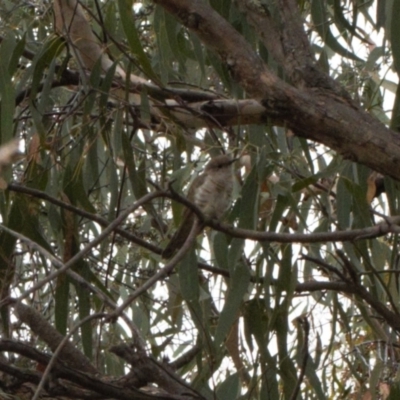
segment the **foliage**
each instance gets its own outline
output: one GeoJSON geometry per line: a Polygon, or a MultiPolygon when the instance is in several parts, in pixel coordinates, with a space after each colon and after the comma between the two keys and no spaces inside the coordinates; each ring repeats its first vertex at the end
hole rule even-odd
{"type": "MultiPolygon", "coordinates": [[[[169,1],[80,1],[96,38],[107,56],[87,62],[77,42],[54,32],[52,3],[3,0],[0,4],[0,93],[1,99],[0,142],[3,146],[18,137],[23,156],[8,169],[1,168],[0,235],[1,329],[3,339],[22,340],[39,351],[56,350],[59,343],[45,334],[53,327],[85,355],[102,375],[120,377],[126,373],[120,352],[112,347],[123,341],[137,345],[136,363],[148,356],[171,367],[203,398],[231,399],[235,398],[292,399],[303,399],[394,398],[399,384],[397,373],[400,290],[398,279],[398,214],[400,194],[397,181],[370,170],[367,163],[355,163],[325,145],[306,139],[285,116],[268,113],[250,95],[230,64],[221,54],[203,43],[196,29],[188,29],[164,8],[169,1]],[[221,149],[239,157],[233,205],[224,220],[234,228],[214,222],[197,239],[195,248],[182,250],[176,260],[164,260],[160,254],[180,222],[183,205],[179,196],[211,157],[221,153],[221,149]],[[42,331],[34,322],[43,319],[48,323],[42,331]]],[[[400,105],[392,67],[399,73],[400,35],[396,18],[400,13],[397,1],[305,0],[295,3],[319,71],[340,83],[357,106],[397,132],[400,105]]],[[[290,27],[279,9],[279,1],[241,1],[209,0],[210,6],[232,25],[276,76],[294,87],[297,79],[290,75],[271,48],[267,48],[254,22],[254,3],[284,34],[290,36],[290,27]]],[[[11,388],[6,364],[32,369],[40,360],[18,351],[5,340],[0,345],[5,354],[0,364],[4,390],[11,388]]],[[[151,368],[146,383],[157,381],[151,368]]],[[[339,94],[333,85],[320,90],[339,94]]],[[[84,387],[75,374],[71,381],[84,387]]]]}

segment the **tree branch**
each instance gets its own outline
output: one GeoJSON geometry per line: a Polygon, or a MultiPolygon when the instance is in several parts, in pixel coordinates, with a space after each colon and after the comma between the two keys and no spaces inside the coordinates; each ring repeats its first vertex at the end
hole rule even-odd
{"type": "MultiPolygon", "coordinates": [[[[110,222],[106,219],[98,215],[90,213],[86,211],[74,206],[69,203],[60,200],[41,191],[14,183],[8,183],[7,189],[14,192],[27,194],[31,196],[45,200],[66,210],[68,210],[82,217],[95,222],[104,228],[110,225],[110,222]]],[[[122,229],[117,226],[114,229],[118,234],[131,242],[139,245],[157,254],[161,254],[162,250],[158,247],[123,229],[122,229]]]]}
{"type": "MultiPolygon", "coordinates": [[[[47,283],[53,280],[60,275],[68,271],[75,263],[86,255],[91,249],[99,244],[119,225],[126,219],[128,215],[141,206],[155,198],[162,196],[162,192],[154,192],[146,195],[137,201],[131,206],[125,210],[112,222],[94,239],[86,245],[83,249],[78,252],[71,258],[60,268],[41,280],[23,293],[18,299],[19,301],[27,297],[32,293],[44,286],[47,283]]],[[[15,233],[3,225],[0,225],[0,229],[4,230],[10,234],[21,238],[21,235],[15,233]]]]}
{"type": "MultiPolygon", "coordinates": [[[[20,301],[15,306],[15,310],[20,321],[29,326],[30,329],[42,340],[48,345],[53,352],[56,350],[63,341],[64,337],[38,312],[33,308],[23,304],[20,301]]],[[[98,373],[97,369],[93,366],[87,357],[83,354],[71,343],[67,341],[59,351],[61,361],[63,361],[72,368],[76,368],[82,371],[94,374],[98,373]]]]}
{"type": "MultiPolygon", "coordinates": [[[[166,393],[151,394],[145,393],[134,388],[130,388],[122,387],[114,383],[105,382],[97,376],[86,374],[74,369],[68,367],[59,362],[55,362],[53,372],[54,376],[60,378],[65,379],[101,395],[123,400],[182,400],[194,397],[187,397],[170,395],[166,393]]],[[[14,352],[35,360],[46,366],[50,361],[51,357],[39,352],[27,345],[22,343],[17,343],[10,340],[0,340],[0,351],[14,352]]],[[[12,367],[10,369],[4,362],[0,362],[0,369],[7,373],[13,374],[14,370],[12,367]]],[[[17,369],[16,374],[22,372],[17,369]]]]}
{"type": "Polygon", "coordinates": [[[198,227],[200,222],[195,218],[191,231],[184,244],[176,254],[175,256],[171,258],[163,268],[157,273],[150,278],[141,286],[132,293],[127,298],[114,312],[110,314],[109,319],[113,320],[114,319],[120,316],[124,309],[129,305],[139,296],[146,291],[156,283],[163,278],[170,274],[178,263],[180,262],[191,247],[195,240],[198,233],[198,227]]]}
{"type": "MultiPolygon", "coordinates": [[[[195,204],[191,203],[187,198],[175,192],[160,191],[158,196],[164,197],[168,197],[184,205],[192,210],[199,218],[203,222],[214,229],[225,233],[233,237],[253,240],[262,242],[263,241],[282,243],[307,243],[336,242],[352,241],[380,237],[390,233],[399,233],[400,216],[387,217],[381,222],[371,227],[342,231],[310,233],[282,233],[257,231],[239,228],[215,221],[205,219],[204,216],[195,204]]],[[[103,227],[109,227],[109,221],[99,216],[80,209],[65,202],[59,200],[43,192],[14,183],[10,183],[7,190],[28,194],[43,199],[83,217],[96,222],[103,227]]],[[[157,254],[161,254],[163,250],[127,231],[115,226],[113,230],[125,238],[157,254]]]]}
{"type": "Polygon", "coordinates": [[[390,310],[382,303],[369,293],[368,290],[361,285],[347,282],[325,282],[311,281],[313,282],[308,282],[297,284],[294,291],[298,293],[327,290],[331,290],[343,293],[351,294],[355,294],[363,300],[382,318],[396,331],[400,333],[400,318],[397,314],[390,310]]]}
{"type": "Polygon", "coordinates": [[[136,348],[125,343],[121,343],[110,348],[109,351],[126,361],[131,366],[131,370],[125,378],[127,383],[131,381],[140,381],[143,385],[151,382],[157,384],[157,386],[172,394],[183,395],[191,394],[195,398],[204,399],[200,394],[195,391],[183,380],[173,372],[168,364],[161,364],[146,354],[136,350],[136,348]]]}
{"type": "Polygon", "coordinates": [[[232,73],[233,78],[246,90],[247,94],[260,102],[266,109],[269,116],[284,119],[288,127],[299,136],[324,144],[351,160],[358,162],[400,181],[400,138],[398,134],[391,131],[369,114],[358,108],[347,99],[337,96],[330,91],[304,88],[300,90],[285,83],[267,68],[243,36],[205,2],[201,0],[153,0],[160,5],[182,22],[186,27],[194,32],[207,47],[216,52],[232,73]]]}
{"type": "MultiPolygon", "coordinates": [[[[58,357],[60,356],[65,359],[67,357],[71,357],[67,353],[67,349],[69,350],[73,349],[74,354],[75,356],[79,355],[79,359],[73,360],[75,361],[75,368],[81,371],[98,374],[98,371],[93,367],[94,372],[92,371],[88,371],[87,368],[83,369],[79,363],[80,362],[76,363],[78,361],[84,360],[85,356],[70,343],[69,340],[76,332],[79,327],[88,322],[94,319],[103,317],[106,315],[103,313],[95,313],[87,316],[74,325],[70,330],[66,336],[62,338],[56,347],[53,351],[51,358],[46,367],[45,370],[33,397],[32,396],[32,400],[38,400],[39,396],[41,395],[41,391],[50,375],[52,369],[56,362],[58,357]]],[[[89,364],[91,367],[93,365],[89,364]]],[[[54,328],[51,329],[55,330],[54,328]]]]}

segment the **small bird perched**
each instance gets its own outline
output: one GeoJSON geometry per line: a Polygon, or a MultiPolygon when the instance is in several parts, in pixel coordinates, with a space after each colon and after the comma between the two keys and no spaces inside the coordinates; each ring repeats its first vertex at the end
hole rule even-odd
{"type": "MultiPolygon", "coordinates": [[[[204,172],[195,178],[189,189],[187,198],[197,206],[207,219],[220,219],[231,203],[231,198],[233,187],[233,172],[232,165],[235,160],[228,155],[220,155],[211,159],[205,168],[204,172]]],[[[191,209],[186,208],[184,212],[181,225],[172,238],[162,254],[164,258],[168,259],[184,244],[191,230],[196,219],[196,216],[191,209]]],[[[200,226],[198,234],[204,228],[200,226]]]]}

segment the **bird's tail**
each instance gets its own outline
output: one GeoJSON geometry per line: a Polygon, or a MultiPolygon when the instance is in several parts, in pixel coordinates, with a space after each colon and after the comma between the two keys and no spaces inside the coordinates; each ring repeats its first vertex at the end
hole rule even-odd
{"type": "MultiPolygon", "coordinates": [[[[190,233],[194,223],[195,223],[196,219],[193,213],[190,213],[182,222],[180,226],[173,236],[168,244],[161,254],[164,259],[170,259],[175,253],[177,251],[184,245],[190,233]]],[[[198,234],[201,232],[203,227],[199,227],[198,234]]]]}

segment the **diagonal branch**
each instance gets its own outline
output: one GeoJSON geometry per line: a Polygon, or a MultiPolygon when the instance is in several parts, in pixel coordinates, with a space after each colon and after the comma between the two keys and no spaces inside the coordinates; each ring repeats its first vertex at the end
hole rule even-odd
{"type": "Polygon", "coordinates": [[[301,91],[285,83],[269,70],[242,35],[204,1],[198,0],[154,0],[155,3],[163,7],[183,23],[188,29],[192,30],[207,47],[216,52],[229,69],[233,77],[246,91],[248,96],[252,96],[266,108],[268,115],[284,119],[288,127],[299,136],[321,143],[344,155],[344,157],[368,166],[377,171],[400,180],[400,136],[391,131],[369,114],[358,108],[347,99],[336,95],[329,91],[303,88],[301,91]]]}
{"type": "Polygon", "coordinates": [[[293,0],[279,0],[275,7],[274,3],[269,5],[270,9],[260,3],[249,0],[236,0],[240,10],[245,14],[248,21],[256,31],[261,41],[278,63],[283,69],[293,85],[297,87],[318,87],[328,89],[339,96],[351,99],[342,87],[329,76],[320,70],[316,65],[307,36],[303,28],[303,24],[298,6],[293,0]],[[279,22],[275,21],[278,16],[279,22]]]}
{"type": "MultiPolygon", "coordinates": [[[[135,210],[153,199],[161,196],[163,192],[155,192],[145,195],[131,206],[125,210],[109,224],[104,229],[98,236],[86,245],[83,249],[78,252],[61,267],[38,282],[29,289],[24,292],[18,299],[19,301],[27,297],[42,287],[47,283],[53,280],[70,269],[79,260],[86,256],[90,250],[99,244],[112,232],[135,210]]],[[[0,225],[0,229],[1,229],[12,235],[16,234],[4,225],[0,225]]]]}
{"type": "MultiPolygon", "coordinates": [[[[259,231],[237,228],[230,225],[206,219],[199,209],[185,197],[177,193],[164,192],[160,191],[158,196],[168,197],[184,205],[192,210],[199,218],[203,222],[214,229],[225,233],[233,237],[253,240],[262,242],[265,241],[281,243],[311,243],[352,241],[380,237],[390,233],[398,233],[400,229],[400,217],[387,217],[381,222],[374,226],[358,229],[331,232],[303,233],[283,233],[259,231]]],[[[104,228],[110,225],[106,219],[64,202],[36,189],[25,187],[16,183],[9,183],[8,190],[27,194],[50,202],[83,217],[96,222],[104,228]]],[[[123,237],[140,246],[158,254],[162,254],[162,249],[115,225],[113,230],[123,237]]]]}
{"type": "MultiPolygon", "coordinates": [[[[96,375],[85,374],[75,369],[70,368],[57,361],[54,366],[53,372],[56,377],[64,379],[91,390],[106,397],[124,400],[181,400],[186,397],[171,395],[164,393],[155,395],[146,393],[134,388],[128,388],[120,386],[114,383],[107,382],[96,375]]],[[[35,360],[46,366],[50,360],[50,357],[42,353],[23,343],[19,343],[9,340],[0,340],[0,352],[13,352],[35,360]]],[[[22,371],[8,366],[5,362],[0,362],[0,370],[7,372],[5,373],[20,375],[22,371]]],[[[36,376],[32,375],[30,381],[36,381],[36,376]]]]}
{"type": "Polygon", "coordinates": [[[162,269],[150,278],[141,286],[128,296],[126,300],[113,312],[110,314],[109,319],[113,320],[121,315],[126,307],[127,307],[138,297],[145,292],[159,281],[170,274],[178,263],[184,258],[185,254],[189,251],[195,240],[198,233],[199,225],[200,221],[195,220],[193,224],[192,228],[184,244],[176,254],[176,255],[172,257],[162,269]]]}
{"type": "Polygon", "coordinates": [[[241,12],[245,15],[248,22],[255,30],[258,36],[271,55],[273,56],[276,62],[285,68],[285,58],[284,49],[282,45],[278,24],[274,16],[267,8],[267,6],[261,3],[250,0],[236,0],[235,2],[241,12]]]}
{"type": "Polygon", "coordinates": [[[88,358],[69,341],[50,324],[43,315],[30,306],[25,305],[18,301],[14,308],[20,321],[29,326],[30,329],[42,340],[48,345],[53,352],[58,351],[59,359],[71,367],[87,373],[95,374],[99,372],[93,365],[88,358]]]}
{"type": "Polygon", "coordinates": [[[343,293],[352,294],[357,296],[364,301],[382,318],[396,331],[400,333],[400,317],[388,308],[381,302],[374,297],[367,289],[360,284],[354,284],[347,282],[322,282],[314,281],[312,282],[305,282],[296,285],[295,292],[299,293],[326,290],[331,290],[343,293]]]}

